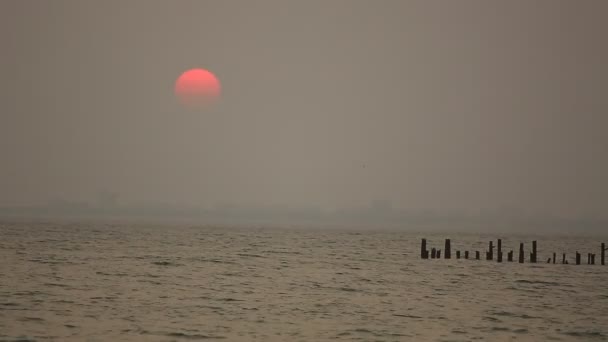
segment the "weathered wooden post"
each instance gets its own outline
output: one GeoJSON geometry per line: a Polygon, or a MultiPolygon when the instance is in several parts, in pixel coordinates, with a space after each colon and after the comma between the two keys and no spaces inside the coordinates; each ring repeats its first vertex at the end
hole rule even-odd
{"type": "Polygon", "coordinates": [[[493,260],[493,254],[494,250],[493,241],[490,241],[489,244],[489,249],[486,255],[486,259],[489,260],[493,260]]]}
{"type": "Polygon", "coordinates": [[[532,263],[536,263],[537,261],[537,241],[532,241],[532,252],[530,255],[530,262],[532,263]]]}
{"type": "Polygon", "coordinates": [[[588,263],[586,264],[590,265],[591,263],[591,253],[588,253],[588,263]]]}
{"type": "Polygon", "coordinates": [[[475,252],[476,256],[476,260],[480,260],[480,252],[478,251],[475,252]]]}
{"type": "Polygon", "coordinates": [[[432,248],[431,253],[431,259],[435,259],[436,257],[436,248],[432,248]]]}
{"type": "Polygon", "coordinates": [[[595,253],[591,254],[591,264],[594,265],[595,265],[595,254],[593,254],[595,253]]]}
{"type": "Polygon", "coordinates": [[[508,251],[508,260],[509,262],[513,262],[513,255],[514,253],[512,249],[509,253],[508,251]]]}
{"type": "Polygon", "coordinates": [[[469,251],[465,251],[464,256],[465,259],[469,259],[469,251]]]}
{"type": "Polygon", "coordinates": [[[445,259],[451,259],[451,241],[450,239],[446,239],[445,242],[445,246],[444,251],[445,249],[444,255],[445,259]]]}
{"type": "Polygon", "coordinates": [[[423,238],[421,244],[421,258],[424,259],[428,259],[429,255],[428,256],[428,251],[426,248],[427,244],[427,240],[423,238]]]}
{"type": "Polygon", "coordinates": [[[436,253],[436,258],[439,259],[441,258],[441,250],[437,250],[436,253]]]}
{"type": "Polygon", "coordinates": [[[519,252],[519,263],[524,263],[524,244],[522,243],[520,243],[519,252]]]}
{"type": "Polygon", "coordinates": [[[577,250],[576,255],[576,265],[580,265],[581,263],[581,255],[577,250]]]}
{"type": "Polygon", "coordinates": [[[502,244],[502,240],[500,239],[498,239],[497,248],[497,262],[501,263],[503,259],[502,244]]]}
{"type": "Polygon", "coordinates": [[[567,264],[566,255],[567,254],[563,253],[562,264],[567,264]]]}
{"type": "Polygon", "coordinates": [[[556,254],[554,251],[553,256],[552,263],[555,264],[556,264],[556,254]]]}
{"type": "Polygon", "coordinates": [[[550,256],[547,260],[547,263],[551,263],[551,259],[550,256]]]}
{"type": "Polygon", "coordinates": [[[605,253],[607,249],[605,246],[605,243],[602,243],[601,246],[601,265],[605,265],[605,253]]]}
{"type": "Polygon", "coordinates": [[[461,255],[460,250],[457,250],[456,253],[456,258],[459,259],[460,259],[461,255]]]}

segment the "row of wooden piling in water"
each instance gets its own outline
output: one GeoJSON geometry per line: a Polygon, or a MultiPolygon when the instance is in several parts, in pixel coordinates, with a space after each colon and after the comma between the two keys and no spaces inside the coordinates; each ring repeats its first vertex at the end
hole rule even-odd
{"type": "MultiPolygon", "coordinates": [[[[433,247],[430,251],[427,248],[427,240],[423,238],[421,244],[421,259],[441,259],[442,251],[433,247]]],[[[537,248],[537,241],[532,241],[532,251],[529,255],[529,263],[537,263],[538,259],[537,248]]],[[[444,259],[452,259],[451,240],[445,238],[444,253],[444,259]]],[[[502,238],[497,240],[496,262],[503,262],[502,238]]],[[[490,241],[488,250],[485,253],[485,260],[494,260],[494,241],[490,241]]],[[[601,243],[600,264],[605,266],[605,257],[607,249],[605,243],[601,243]]],[[[518,262],[525,263],[524,243],[520,243],[519,247],[518,262]]],[[[595,260],[596,254],[592,253],[587,253],[587,265],[595,265],[595,260]]],[[[581,254],[576,250],[575,257],[575,265],[581,265],[581,254]]],[[[510,250],[507,254],[507,261],[513,263],[514,251],[510,250]]],[[[557,253],[554,252],[552,256],[546,262],[556,264],[557,253]]],[[[569,264],[565,252],[562,255],[562,264],[569,264]]],[[[481,256],[480,251],[475,251],[475,260],[480,260],[481,256]]],[[[456,250],[456,259],[461,259],[461,250],[456,250]]],[[[464,251],[464,259],[469,259],[469,250],[464,251]]]]}

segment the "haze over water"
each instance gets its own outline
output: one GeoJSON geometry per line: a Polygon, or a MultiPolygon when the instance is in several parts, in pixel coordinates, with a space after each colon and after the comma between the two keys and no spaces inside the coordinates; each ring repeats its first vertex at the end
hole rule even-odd
{"type": "MultiPolygon", "coordinates": [[[[335,340],[386,341],[550,340],[573,341],[606,340],[608,336],[608,269],[602,266],[572,265],[574,251],[599,253],[599,239],[539,237],[539,265],[465,260],[419,260],[420,237],[427,237],[431,246],[442,248],[444,235],[392,231],[240,229],[176,226],[153,226],[118,224],[13,223],[0,225],[0,341],[153,341],[223,340],[234,341],[312,341],[335,340]],[[568,252],[571,265],[549,265],[542,263],[554,252],[568,252]]],[[[498,236],[460,235],[453,234],[453,250],[485,250],[488,241],[498,236]]],[[[534,236],[502,236],[504,251],[514,249],[520,241],[529,243],[534,236]]]]}
{"type": "Polygon", "coordinates": [[[163,209],[264,208],[329,212],[363,208],[375,201],[389,202],[395,210],[448,214],[509,213],[513,216],[608,221],[608,159],[604,157],[608,140],[607,63],[608,1],[598,0],[575,1],[561,0],[511,1],[489,0],[432,1],[422,0],[372,2],[364,0],[251,1],[87,1],[59,0],[42,2],[5,0],[0,3],[0,114],[0,212],[15,213],[26,207],[49,206],[55,215],[65,207],[84,212],[97,193],[109,204],[154,208],[147,216],[155,219],[163,209]],[[211,70],[222,83],[222,97],[212,108],[195,112],[181,105],[173,92],[176,78],[191,67],[211,70]]]}
{"type": "Polygon", "coordinates": [[[163,0],[45,1],[0,0],[0,341],[183,341],[187,340],[268,341],[313,341],[336,340],[387,341],[608,340],[607,267],[573,265],[574,251],[598,253],[608,226],[608,91],[607,0],[443,0],[169,1],[163,0]],[[485,250],[488,241],[502,238],[505,252],[534,238],[516,232],[541,232],[538,265],[456,260],[420,260],[420,238],[441,249],[445,238],[452,238],[454,250],[485,250]],[[208,69],[220,83],[204,83],[216,101],[209,107],[175,85],[184,70],[208,69]],[[26,223],[37,219],[106,220],[140,220],[158,224],[26,223]],[[553,252],[568,253],[570,265],[542,264],[553,252]],[[196,222],[206,226],[187,226],[183,222],[196,222]]]}

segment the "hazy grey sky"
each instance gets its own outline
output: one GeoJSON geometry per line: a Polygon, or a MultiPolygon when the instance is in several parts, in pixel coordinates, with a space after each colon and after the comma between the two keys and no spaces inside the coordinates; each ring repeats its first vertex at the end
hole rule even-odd
{"type": "Polygon", "coordinates": [[[388,199],[398,208],[477,211],[481,209],[514,208],[562,216],[608,216],[608,19],[608,1],[487,1],[337,1],[58,1],[0,0],[0,205],[43,203],[52,199],[88,200],[101,191],[118,191],[123,202],[149,201],[207,206],[218,204],[309,206],[331,208],[367,205],[371,200],[388,199]],[[221,103],[207,112],[188,112],[174,100],[173,83],[182,71],[198,66],[215,72],[224,86],[221,103]]]}

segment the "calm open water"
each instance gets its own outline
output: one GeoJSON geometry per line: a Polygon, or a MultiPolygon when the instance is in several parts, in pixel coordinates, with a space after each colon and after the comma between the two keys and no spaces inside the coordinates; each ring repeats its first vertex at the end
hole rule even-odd
{"type": "MultiPolygon", "coordinates": [[[[386,232],[210,228],[83,224],[20,224],[0,224],[0,341],[182,341],[205,340],[250,341],[311,341],[334,340],[384,341],[553,340],[608,340],[608,266],[525,264],[464,260],[419,260],[420,237],[427,237],[431,246],[442,248],[444,235],[386,232]]],[[[584,253],[596,252],[599,265],[599,241],[595,239],[551,238],[539,237],[539,260],[544,262],[554,252],[568,251],[571,264],[575,248],[584,253]]],[[[452,235],[452,249],[485,250],[488,240],[498,236],[452,235]]],[[[505,251],[533,238],[502,236],[505,251]]]]}

